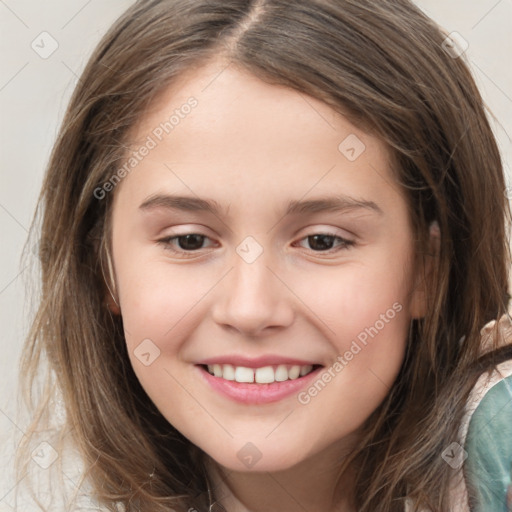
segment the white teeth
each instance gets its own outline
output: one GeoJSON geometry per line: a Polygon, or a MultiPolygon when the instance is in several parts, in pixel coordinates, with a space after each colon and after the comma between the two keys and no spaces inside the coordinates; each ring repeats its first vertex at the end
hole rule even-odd
{"type": "Polygon", "coordinates": [[[223,373],[222,377],[227,380],[235,380],[235,370],[233,366],[228,364],[222,366],[223,373]]]}
{"type": "Polygon", "coordinates": [[[244,367],[236,367],[235,372],[235,380],[238,382],[245,382],[249,383],[254,382],[254,373],[253,369],[244,367]]]}
{"type": "Polygon", "coordinates": [[[285,365],[280,365],[276,368],[275,373],[275,380],[278,381],[284,381],[288,379],[288,371],[285,365]]]}
{"type": "Polygon", "coordinates": [[[300,372],[300,376],[303,376],[310,372],[312,369],[312,365],[308,365],[304,366],[301,366],[300,372]]]}
{"type": "Polygon", "coordinates": [[[282,365],[278,365],[277,367],[269,366],[262,367],[255,369],[241,366],[235,367],[229,364],[214,364],[208,366],[208,372],[216,377],[221,377],[225,379],[242,383],[251,383],[255,382],[261,384],[286,381],[287,380],[293,380],[306,375],[312,371],[313,365],[305,365],[301,366],[297,365],[290,366],[282,365]]]}
{"type": "Polygon", "coordinates": [[[296,365],[295,365],[291,367],[288,373],[289,379],[293,380],[298,378],[300,374],[300,366],[296,365]]]}
{"type": "Polygon", "coordinates": [[[260,384],[265,383],[270,383],[274,382],[274,371],[272,367],[273,366],[267,366],[260,368],[256,369],[255,376],[255,382],[260,384]]]}

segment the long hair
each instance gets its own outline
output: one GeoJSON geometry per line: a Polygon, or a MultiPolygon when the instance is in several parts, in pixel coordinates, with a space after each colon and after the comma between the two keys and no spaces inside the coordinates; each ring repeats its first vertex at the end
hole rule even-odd
{"type": "Polygon", "coordinates": [[[123,336],[122,317],[112,316],[105,306],[106,270],[110,244],[109,222],[114,191],[100,200],[95,193],[129,158],[130,132],[155,99],[188,70],[221,56],[270,84],[282,85],[319,99],[363,129],[378,137],[392,153],[394,175],[407,196],[418,261],[429,252],[429,226],[436,220],[440,231],[439,248],[428,284],[426,316],[413,322],[402,368],[386,399],[363,425],[361,441],[352,454],[355,477],[354,505],[359,512],[402,511],[406,496],[415,508],[427,507],[434,511],[448,511],[451,470],[440,454],[457,436],[466,398],[479,373],[512,355],[509,349],[495,350],[482,366],[479,356],[481,327],[507,313],[510,256],[507,235],[510,216],[500,156],[482,100],[463,57],[446,51],[446,33],[408,0],[139,0],[117,20],[93,53],[71,98],[47,169],[32,228],[40,217],[41,301],[24,349],[21,374],[28,404],[35,409],[19,458],[30,451],[32,436],[41,431],[51,394],[60,392],[67,416],[61,430],[69,433],[85,464],[85,473],[98,502],[112,511],[121,503],[126,511],[207,510],[207,484],[201,452],[162,417],[142,388],[131,367],[123,336]],[[35,406],[29,398],[44,362],[48,361],[45,390],[35,406]]]}

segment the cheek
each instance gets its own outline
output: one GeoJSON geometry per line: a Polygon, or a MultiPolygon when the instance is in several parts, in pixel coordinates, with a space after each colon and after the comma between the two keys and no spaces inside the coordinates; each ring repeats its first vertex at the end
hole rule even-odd
{"type": "MultiPolygon", "coordinates": [[[[396,254],[394,260],[385,258],[344,269],[340,267],[337,272],[315,279],[318,292],[308,294],[308,305],[319,317],[325,327],[323,331],[336,352],[331,369],[332,378],[329,385],[334,395],[340,396],[343,403],[349,408],[356,402],[361,415],[355,414],[360,419],[377,407],[387,394],[399,371],[404,357],[410,322],[409,304],[410,290],[406,260],[397,261],[396,254]]],[[[325,393],[317,403],[319,410],[328,403],[322,404],[329,393],[325,393]]],[[[305,287],[300,293],[306,293],[305,287]]]]}
{"type": "Polygon", "coordinates": [[[319,293],[312,303],[312,309],[323,311],[322,320],[329,328],[324,331],[336,354],[324,374],[297,398],[302,407],[293,418],[298,423],[316,417],[324,418],[326,426],[317,440],[318,443],[327,443],[357,430],[379,406],[388,394],[399,372],[404,357],[410,322],[407,306],[408,291],[405,281],[396,278],[401,272],[386,274],[387,278],[379,280],[379,273],[367,270],[359,272],[353,272],[337,281],[342,285],[334,285],[326,280],[323,293],[319,293]]]}
{"type": "MultiPolygon", "coordinates": [[[[190,389],[190,383],[185,384],[181,370],[181,350],[198,320],[197,316],[201,302],[218,279],[210,273],[189,270],[184,266],[167,264],[161,261],[139,262],[128,260],[119,265],[117,272],[121,307],[127,348],[131,364],[140,383],[155,404],[172,423],[180,426],[180,420],[168,411],[179,410],[182,417],[184,411],[190,407],[190,397],[184,389],[190,389]]],[[[196,409],[193,414],[200,414],[196,409]]]]}
{"type": "Polygon", "coordinates": [[[181,324],[213,286],[218,279],[209,272],[204,272],[196,266],[193,271],[185,266],[177,265],[169,265],[160,261],[141,264],[130,264],[120,269],[118,276],[120,284],[120,297],[124,326],[131,339],[137,336],[153,337],[158,340],[169,339],[169,334],[179,329],[181,324]]]}
{"type": "Polygon", "coordinates": [[[411,290],[405,261],[397,261],[396,254],[394,258],[377,258],[373,261],[331,268],[329,272],[317,272],[314,278],[308,277],[297,281],[295,290],[299,296],[307,298],[307,304],[325,326],[324,332],[340,352],[347,350],[353,340],[359,338],[363,343],[369,331],[376,336],[375,328],[382,339],[396,340],[399,333],[406,332],[409,324],[409,306],[411,290]]]}

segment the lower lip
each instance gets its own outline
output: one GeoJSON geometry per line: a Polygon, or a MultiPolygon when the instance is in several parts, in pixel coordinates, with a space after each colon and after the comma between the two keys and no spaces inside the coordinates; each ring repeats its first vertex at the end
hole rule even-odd
{"type": "Polygon", "coordinates": [[[279,401],[291,395],[296,394],[312,380],[324,367],[319,367],[305,376],[292,380],[262,384],[252,383],[240,383],[213,376],[206,369],[201,366],[196,366],[202,377],[213,389],[234,400],[240,403],[247,404],[263,404],[279,401]]]}

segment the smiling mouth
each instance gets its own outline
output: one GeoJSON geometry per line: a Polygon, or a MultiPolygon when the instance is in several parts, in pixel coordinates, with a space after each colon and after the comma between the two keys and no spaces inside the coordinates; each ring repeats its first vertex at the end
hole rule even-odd
{"type": "Polygon", "coordinates": [[[296,380],[306,376],[317,369],[323,366],[318,364],[310,365],[269,365],[257,368],[252,368],[241,366],[236,366],[229,364],[219,364],[205,365],[201,364],[200,366],[211,375],[220,379],[242,383],[269,384],[291,380],[296,380]]]}

